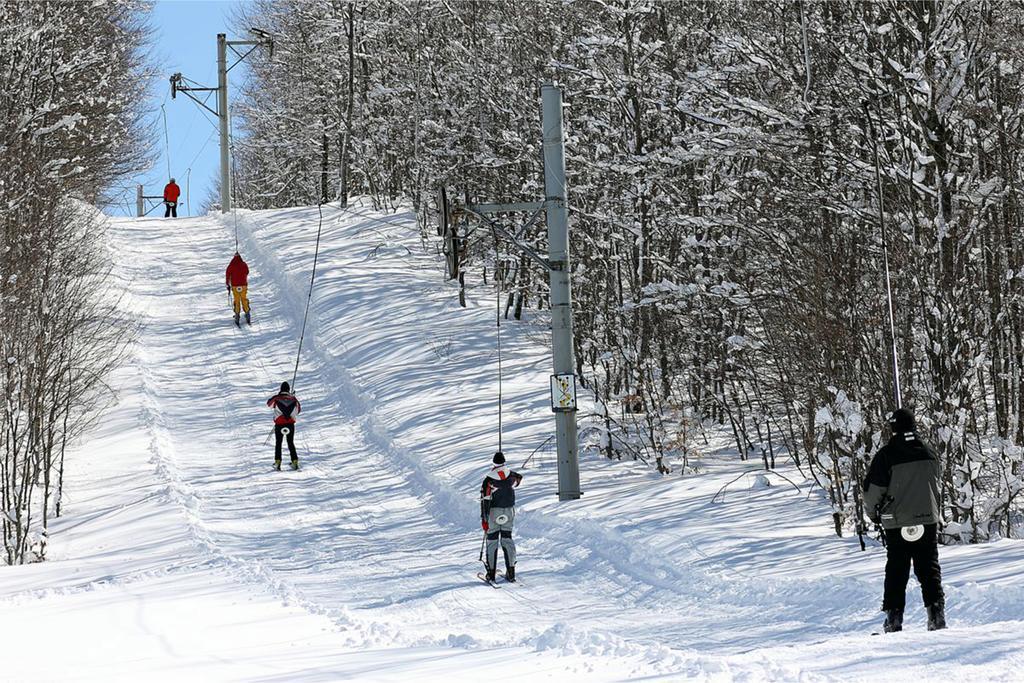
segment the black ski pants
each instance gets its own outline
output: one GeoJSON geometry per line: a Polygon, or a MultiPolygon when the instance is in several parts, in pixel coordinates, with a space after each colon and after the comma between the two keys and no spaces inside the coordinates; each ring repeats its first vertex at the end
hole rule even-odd
{"type": "Polygon", "coordinates": [[[944,595],[941,583],[941,571],[938,558],[937,539],[937,528],[935,524],[924,525],[924,535],[919,539],[912,542],[903,539],[900,529],[886,529],[887,560],[884,587],[883,611],[905,608],[907,586],[911,565],[921,586],[924,606],[944,604],[944,595]]]}
{"type": "Polygon", "coordinates": [[[170,217],[177,217],[176,210],[177,202],[165,202],[166,206],[165,213],[165,218],[170,217]]]}
{"type": "Polygon", "coordinates": [[[275,424],[275,461],[280,462],[282,458],[282,440],[286,437],[291,460],[297,460],[297,451],[294,443],[295,429],[295,424],[286,425],[275,424]],[[285,430],[287,430],[287,434],[284,434],[285,430]]]}

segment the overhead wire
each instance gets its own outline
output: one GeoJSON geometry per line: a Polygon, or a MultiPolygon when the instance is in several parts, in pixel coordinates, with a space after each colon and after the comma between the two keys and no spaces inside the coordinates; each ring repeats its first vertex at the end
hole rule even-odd
{"type": "Polygon", "coordinates": [[[872,144],[878,208],[878,218],[881,234],[888,319],[890,336],[894,402],[897,409],[902,408],[902,392],[901,385],[895,321],[895,309],[893,300],[888,249],[888,233],[885,218],[882,180],[879,168],[879,161],[877,135],[873,119],[866,103],[863,108],[868,120],[872,144]]]}
{"type": "Polygon", "coordinates": [[[165,156],[167,168],[167,178],[171,178],[173,175],[171,171],[171,164],[169,140],[167,117],[165,106],[165,104],[161,104],[161,109],[163,121],[163,126],[165,141],[165,156]]]}
{"type": "MultiPolygon", "coordinates": [[[[175,157],[179,154],[187,141],[194,126],[197,117],[202,107],[195,107],[191,118],[175,150],[175,157]]],[[[208,82],[215,65],[211,64],[204,80],[208,82]]],[[[209,92],[203,100],[204,103],[208,101],[213,92],[209,92]]]]}
{"type": "MultiPolygon", "coordinates": [[[[230,115],[231,109],[229,105],[228,111],[222,114],[228,117],[228,144],[230,152],[230,165],[229,172],[230,184],[228,195],[231,200],[231,208],[233,220],[235,247],[235,252],[239,250],[238,229],[237,202],[237,176],[236,172],[237,168],[233,129],[233,121],[230,115]]],[[[243,93],[250,81],[252,76],[252,72],[250,68],[240,89],[243,93]]]]}

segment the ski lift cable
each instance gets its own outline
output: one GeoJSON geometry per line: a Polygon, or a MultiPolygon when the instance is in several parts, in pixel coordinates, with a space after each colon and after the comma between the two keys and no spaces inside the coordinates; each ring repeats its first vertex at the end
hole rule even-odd
{"type": "MultiPolygon", "coordinates": [[[[230,152],[230,169],[229,169],[231,185],[229,191],[231,198],[232,214],[234,227],[235,247],[236,253],[239,249],[238,232],[237,197],[236,154],[235,152],[233,128],[229,109],[228,128],[228,141],[230,152]]],[[[242,85],[243,92],[252,77],[251,70],[246,74],[246,78],[242,85]]]]}
{"type": "Polygon", "coordinates": [[[500,252],[500,242],[496,233],[492,230],[495,241],[495,269],[496,293],[496,331],[498,376],[498,451],[502,451],[503,413],[502,372],[501,329],[501,299],[504,274],[502,268],[500,252]]]}
{"type": "Polygon", "coordinates": [[[199,108],[194,106],[192,114],[184,133],[180,137],[175,149],[175,155],[176,157],[182,150],[188,140],[194,125],[195,121],[199,114],[199,108]]]}
{"type": "Polygon", "coordinates": [[[885,218],[882,180],[879,168],[879,160],[877,135],[873,118],[866,102],[863,107],[869,126],[869,132],[872,142],[874,170],[878,208],[878,218],[881,234],[888,318],[890,335],[894,401],[897,409],[902,408],[902,390],[901,386],[895,322],[895,315],[888,252],[888,233],[885,218]]]}
{"type": "Polygon", "coordinates": [[[314,252],[314,256],[306,304],[301,328],[291,386],[293,393],[295,390],[295,385],[301,354],[304,337],[314,285],[323,223],[322,201],[317,204],[319,218],[314,252]]]}
{"type": "MultiPolygon", "coordinates": [[[[196,119],[200,113],[204,113],[202,107],[194,107],[192,117],[191,117],[184,133],[181,137],[178,145],[175,151],[175,156],[180,153],[194,126],[196,119]]],[[[207,72],[205,81],[209,81],[215,67],[212,63],[207,72]]],[[[203,98],[203,105],[208,102],[213,93],[211,90],[203,98]]],[[[188,167],[191,168],[191,162],[188,167]]],[[[215,131],[216,133],[216,126],[214,126],[215,131]]]]}
{"type": "MultiPolygon", "coordinates": [[[[314,256],[310,278],[310,282],[307,295],[307,299],[302,322],[291,386],[293,393],[295,389],[298,369],[301,357],[301,351],[303,344],[305,331],[307,324],[312,295],[314,288],[323,224],[323,197],[321,197],[317,204],[318,214],[318,224],[314,252],[314,256]]],[[[338,211],[339,218],[344,211],[346,207],[339,204],[338,211]]],[[[339,193],[341,188],[339,183],[339,193]]]]}
{"type": "Polygon", "coordinates": [[[199,148],[199,152],[197,152],[195,157],[190,161],[185,169],[186,172],[191,170],[196,161],[200,156],[206,149],[206,145],[210,144],[210,142],[217,133],[216,129],[211,131],[210,130],[210,135],[206,138],[206,142],[199,148]]]}
{"type": "Polygon", "coordinates": [[[161,104],[161,109],[163,121],[163,126],[165,141],[165,154],[167,169],[167,177],[172,178],[168,128],[166,110],[164,104],[161,104]]]}

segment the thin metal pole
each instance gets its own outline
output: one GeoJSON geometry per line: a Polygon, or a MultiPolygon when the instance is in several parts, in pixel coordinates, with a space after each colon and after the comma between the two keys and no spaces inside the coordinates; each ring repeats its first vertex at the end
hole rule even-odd
{"type": "MultiPolygon", "coordinates": [[[[575,369],[573,342],[573,326],[571,298],[567,208],[561,90],[553,84],[545,84],[542,88],[542,117],[547,230],[549,247],[553,369],[555,374],[573,374],[575,369]]],[[[558,496],[561,501],[578,499],[580,495],[576,413],[572,412],[555,412],[558,459],[558,496]]]]}
{"type": "Polygon", "coordinates": [[[883,201],[883,187],[880,173],[877,137],[872,117],[866,101],[863,107],[869,123],[869,129],[872,141],[878,210],[878,217],[882,239],[884,271],[890,333],[894,399],[897,410],[902,407],[901,389],[896,334],[894,309],[888,253],[888,243],[883,201]]]}
{"type": "Polygon", "coordinates": [[[143,187],[140,183],[138,186],[137,184],[136,203],[137,217],[142,217],[145,215],[143,193],[143,187]]]}
{"type": "Polygon", "coordinates": [[[218,113],[220,137],[221,213],[228,213],[231,209],[231,196],[229,146],[229,136],[230,124],[228,104],[227,49],[226,33],[217,34],[217,46],[218,86],[217,90],[218,102],[218,113]]]}

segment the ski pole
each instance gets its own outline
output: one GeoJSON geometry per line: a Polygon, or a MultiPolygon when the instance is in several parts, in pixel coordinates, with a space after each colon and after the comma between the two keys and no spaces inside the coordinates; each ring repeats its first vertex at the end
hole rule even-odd
{"type": "Polygon", "coordinates": [[[483,556],[487,533],[485,530],[483,534],[478,560],[486,565],[486,563],[484,563],[483,556]]]}
{"type": "Polygon", "coordinates": [[[272,428],[268,434],[265,440],[263,445],[264,447],[268,444],[270,436],[274,434],[275,428],[272,428]]]}

